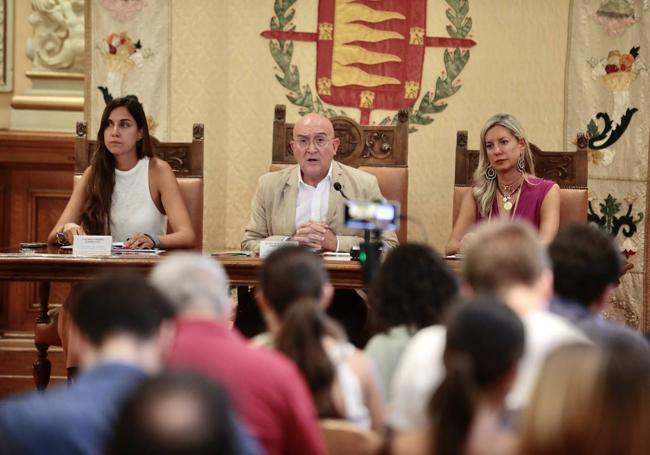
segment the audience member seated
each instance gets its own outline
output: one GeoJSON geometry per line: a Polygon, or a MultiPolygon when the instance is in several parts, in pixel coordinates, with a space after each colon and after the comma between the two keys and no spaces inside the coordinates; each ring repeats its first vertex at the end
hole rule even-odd
{"type": "Polygon", "coordinates": [[[478,222],[495,218],[521,219],[529,222],[538,229],[541,237],[545,244],[549,244],[553,239],[559,227],[560,208],[560,197],[559,186],[554,182],[535,177],[535,167],[532,154],[522,126],[516,118],[509,114],[496,114],[487,121],[481,132],[478,165],[473,177],[474,186],[473,191],[467,193],[461,203],[458,216],[449,241],[445,249],[446,254],[455,254],[461,251],[467,234],[472,226],[478,222]]]}
{"type": "Polygon", "coordinates": [[[256,288],[255,299],[266,324],[267,331],[253,338],[253,343],[260,346],[273,347],[275,337],[281,326],[281,320],[286,309],[293,303],[303,298],[310,298],[323,308],[327,308],[332,298],[334,290],[329,280],[328,274],[320,258],[303,248],[288,246],[275,251],[268,256],[263,263],[260,275],[260,286],[256,288]]]}
{"type": "Polygon", "coordinates": [[[281,354],[269,350],[252,348],[243,337],[229,327],[227,321],[230,303],[227,276],[222,266],[210,258],[188,253],[179,253],[164,260],[153,269],[151,276],[152,283],[169,297],[179,314],[176,323],[176,336],[170,351],[168,360],[170,367],[176,370],[188,370],[204,375],[222,385],[231,397],[234,408],[268,454],[320,454],[324,452],[324,445],[319,431],[316,412],[309,390],[295,365],[281,354]]]}
{"type": "Polygon", "coordinates": [[[502,220],[488,225],[480,226],[468,246],[467,253],[463,266],[463,274],[465,281],[474,294],[499,293],[507,304],[522,318],[526,332],[526,346],[513,389],[507,399],[507,406],[514,411],[522,409],[528,401],[536,377],[546,355],[558,346],[578,342],[588,342],[583,333],[562,318],[548,311],[548,303],[553,293],[551,267],[546,248],[534,230],[526,222],[502,220]]]}
{"type": "Polygon", "coordinates": [[[148,455],[197,454],[250,455],[260,453],[260,449],[255,441],[245,434],[233,415],[225,392],[213,382],[196,375],[188,373],[167,373],[145,381],[125,403],[121,411],[114,433],[109,441],[107,453],[117,455],[148,455]]]}
{"type": "MultiPolygon", "coordinates": [[[[48,243],[61,245],[72,244],[74,235],[111,235],[114,242],[123,242],[126,248],[178,248],[193,247],[195,234],[174,173],[167,162],[154,157],[145,113],[141,104],[134,95],[115,99],[107,104],[102,116],[97,136],[97,149],[93,155],[91,166],[87,168],[72,194],[64,210],[48,236],[48,243]],[[167,218],[172,231],[166,234],[167,218]]],[[[53,311],[52,326],[57,328],[68,367],[76,367],[77,363],[74,340],[69,339],[67,301],[58,315],[53,311]]]]}
{"type": "Polygon", "coordinates": [[[647,426],[650,421],[650,360],[645,349],[639,349],[639,345],[621,344],[616,347],[579,345],[562,347],[548,356],[542,369],[529,405],[523,417],[521,429],[521,445],[519,453],[523,455],[561,454],[584,455],[633,455],[650,453],[650,433],[647,426]]]}
{"type": "MultiPolygon", "coordinates": [[[[569,343],[588,341],[582,332],[560,317],[545,310],[552,295],[552,274],[546,249],[531,226],[524,221],[498,220],[493,222],[479,225],[468,244],[463,262],[463,277],[467,293],[476,295],[497,293],[522,319],[526,333],[526,346],[513,388],[507,398],[507,407],[513,411],[519,411],[526,405],[537,374],[546,355],[558,346],[569,343]]],[[[408,430],[420,427],[426,422],[424,404],[427,398],[437,387],[443,376],[442,355],[444,344],[444,328],[434,333],[416,334],[406,350],[394,380],[394,395],[389,422],[396,430],[408,430]]]]}
{"type": "MultiPolygon", "coordinates": [[[[321,381],[333,383],[333,400],[325,400],[337,404],[338,414],[363,428],[383,432],[383,406],[379,389],[367,356],[348,342],[342,329],[324,314],[324,309],[329,303],[332,288],[321,259],[306,248],[289,246],[277,250],[267,257],[262,267],[260,292],[256,295],[256,299],[269,323],[269,334],[263,334],[262,341],[275,346],[295,361],[307,379],[318,402],[319,390],[326,390],[321,381]],[[318,372],[320,368],[333,371],[334,377],[330,382],[327,375],[321,376],[318,372]],[[310,302],[311,307],[303,308],[305,298],[310,302]]],[[[321,417],[335,417],[326,411],[321,417]]]]}
{"type": "Polygon", "coordinates": [[[553,264],[553,271],[555,295],[549,306],[550,311],[565,318],[584,331],[586,335],[596,343],[607,343],[612,338],[622,338],[648,349],[648,343],[640,333],[625,326],[610,322],[601,317],[599,313],[607,305],[610,294],[614,290],[623,271],[623,258],[612,237],[595,226],[575,224],[562,229],[549,248],[549,255],[553,264]]]}
{"type": "Polygon", "coordinates": [[[505,398],[514,380],[518,362],[524,350],[524,327],[518,316],[508,307],[493,297],[480,297],[472,301],[453,308],[447,322],[446,344],[444,354],[445,377],[429,402],[428,412],[430,421],[427,430],[398,434],[393,443],[393,453],[398,455],[415,454],[486,454],[505,455],[515,453],[516,437],[513,429],[508,425],[504,405],[505,398]]]}
{"type": "Polygon", "coordinates": [[[122,401],[151,373],[157,372],[162,365],[161,351],[171,340],[174,310],[166,298],[148,284],[145,279],[133,274],[108,275],[81,287],[72,300],[70,312],[72,320],[71,330],[78,330],[82,372],[74,383],[12,399],[0,405],[0,426],[1,444],[8,445],[7,454],[37,454],[41,453],[64,454],[101,454],[115,421],[122,401]]]}
{"type": "Polygon", "coordinates": [[[314,301],[305,299],[291,304],[283,316],[282,324],[275,341],[277,350],[285,354],[296,363],[310,386],[320,418],[343,418],[363,429],[371,429],[379,433],[383,431],[383,410],[378,388],[370,374],[371,370],[367,359],[346,340],[342,330],[332,323],[314,301]]]}
{"type": "MultiPolygon", "coordinates": [[[[347,251],[363,242],[362,231],[344,228],[344,196],[334,188],[334,184],[339,183],[344,194],[350,199],[367,201],[375,199],[383,199],[375,176],[345,165],[333,160],[338,148],[340,140],[334,136],[334,130],[330,120],[316,113],[310,113],[300,118],[294,126],[291,148],[298,164],[282,170],[265,174],[260,179],[252,202],[250,218],[245,230],[241,246],[243,250],[259,251],[260,240],[281,240],[290,239],[318,251],[347,251]]],[[[390,247],[397,245],[395,232],[388,232],[384,234],[384,244],[390,247]]]]}
{"type": "Polygon", "coordinates": [[[441,322],[441,318],[448,306],[457,295],[459,288],[455,275],[434,250],[428,246],[417,244],[405,244],[397,247],[389,253],[381,266],[370,293],[370,300],[376,327],[378,333],[371,338],[365,349],[380,377],[380,384],[384,399],[388,401],[392,399],[390,388],[394,372],[405,348],[412,337],[417,331],[441,322]]]}

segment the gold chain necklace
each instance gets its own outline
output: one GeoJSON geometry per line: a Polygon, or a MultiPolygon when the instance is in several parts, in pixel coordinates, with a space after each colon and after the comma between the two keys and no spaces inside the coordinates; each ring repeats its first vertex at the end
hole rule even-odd
{"type": "Polygon", "coordinates": [[[521,181],[513,190],[513,185],[504,185],[503,190],[497,185],[498,190],[502,197],[503,207],[506,211],[510,211],[513,207],[512,196],[517,193],[521,186],[521,181]]]}

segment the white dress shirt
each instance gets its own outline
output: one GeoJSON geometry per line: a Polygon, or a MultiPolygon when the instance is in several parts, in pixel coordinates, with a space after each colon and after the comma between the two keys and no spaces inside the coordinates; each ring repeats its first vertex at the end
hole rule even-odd
{"type": "Polygon", "coordinates": [[[327,223],[326,217],[328,211],[329,197],[332,178],[332,166],[330,163],[328,174],[314,187],[305,183],[300,172],[298,174],[299,181],[296,208],[296,228],[309,221],[327,223]]]}

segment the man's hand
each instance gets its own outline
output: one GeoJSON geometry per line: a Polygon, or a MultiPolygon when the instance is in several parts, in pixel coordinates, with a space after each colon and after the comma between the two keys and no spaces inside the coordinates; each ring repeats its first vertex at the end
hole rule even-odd
{"type": "Polygon", "coordinates": [[[291,239],[297,241],[302,245],[309,247],[322,252],[329,251],[336,251],[337,243],[336,235],[330,230],[328,226],[322,223],[310,221],[301,225],[300,225],[291,239]]]}

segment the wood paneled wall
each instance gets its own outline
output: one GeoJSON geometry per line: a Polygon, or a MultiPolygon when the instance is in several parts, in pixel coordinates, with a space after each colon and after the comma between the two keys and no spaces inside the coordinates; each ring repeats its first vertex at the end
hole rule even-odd
{"type": "MultiPolygon", "coordinates": [[[[57,133],[22,131],[0,131],[0,247],[18,247],[20,242],[46,241],[47,236],[66,204],[72,191],[74,160],[74,138],[72,133],[57,133]]],[[[0,330],[32,330],[38,305],[37,286],[31,283],[1,283],[0,288],[0,330]]],[[[57,284],[52,286],[50,302],[59,304],[69,293],[69,284],[57,284]]]]}

